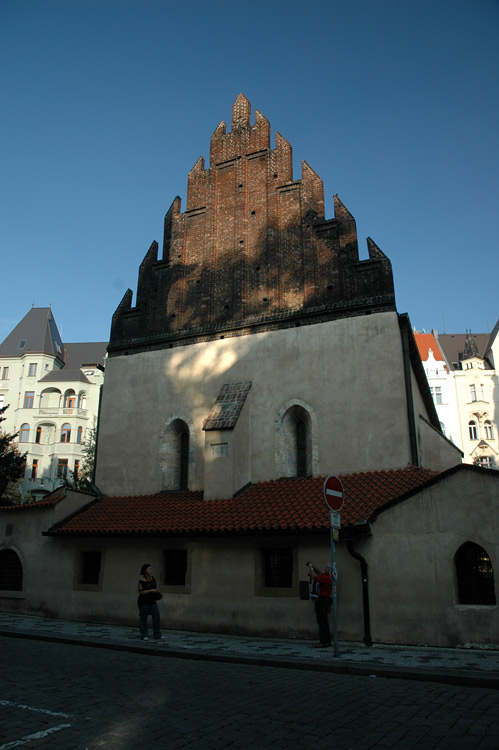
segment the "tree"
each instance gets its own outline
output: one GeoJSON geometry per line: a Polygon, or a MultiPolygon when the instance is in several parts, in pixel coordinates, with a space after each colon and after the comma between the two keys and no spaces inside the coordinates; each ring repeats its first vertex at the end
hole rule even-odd
{"type": "MultiPolygon", "coordinates": [[[[11,504],[15,489],[22,479],[24,475],[26,460],[26,453],[22,454],[15,443],[18,433],[13,434],[5,433],[0,426],[0,498],[3,503],[11,504]]],[[[8,407],[8,405],[0,409],[0,423],[5,421],[6,417],[3,416],[8,407]]]]}
{"type": "Polygon", "coordinates": [[[96,420],[94,416],[93,426],[88,431],[86,440],[83,442],[82,453],[83,459],[80,467],[78,473],[73,472],[67,486],[82,491],[87,491],[91,490],[91,486],[93,479],[95,460],[97,433],[96,420]]]}

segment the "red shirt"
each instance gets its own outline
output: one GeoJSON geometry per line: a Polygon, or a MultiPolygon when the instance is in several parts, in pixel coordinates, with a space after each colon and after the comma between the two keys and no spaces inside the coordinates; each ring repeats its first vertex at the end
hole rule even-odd
{"type": "Polygon", "coordinates": [[[327,573],[324,573],[315,577],[317,581],[319,586],[319,597],[327,597],[331,598],[332,592],[332,579],[331,575],[327,573]]]}

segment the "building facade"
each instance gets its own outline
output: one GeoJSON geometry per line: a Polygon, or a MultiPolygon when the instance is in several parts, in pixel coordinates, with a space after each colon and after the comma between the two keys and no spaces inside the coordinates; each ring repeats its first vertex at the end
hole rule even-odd
{"type": "Polygon", "coordinates": [[[21,501],[38,500],[77,475],[83,458],[83,447],[96,426],[100,389],[103,382],[106,343],[63,344],[51,309],[33,307],[0,345],[0,406],[8,406],[2,426],[7,433],[18,433],[17,446],[22,453],[26,453],[26,472],[20,488],[21,501]]]}
{"type": "Polygon", "coordinates": [[[136,300],[128,289],[113,317],[100,410],[95,497],[57,490],[39,503],[0,509],[0,606],[5,610],[105,622],[137,623],[136,596],[139,568],[146,560],[154,566],[163,592],[162,615],[165,628],[312,638],[317,628],[308,592],[307,560],[324,567],[331,554],[329,515],[322,492],[326,475],[340,474],[346,493],[337,545],[339,637],[353,640],[444,645],[499,643],[497,596],[497,515],[499,472],[461,464],[462,452],[443,433],[408,317],[397,313],[390,260],[369,238],[366,259],[360,259],[354,218],[336,196],[333,218],[326,218],[322,181],[304,161],[300,180],[293,177],[290,144],[277,133],[275,150],[270,148],[270,124],[258,110],[251,124],[249,101],[241,94],[233,104],[231,132],[222,121],[212,136],[208,169],[200,158],[189,174],[185,212],[177,197],[166,215],[162,254],[154,242],[139,268],[136,300]],[[367,628],[365,586],[368,580],[371,629],[367,628]]]}
{"type": "Polygon", "coordinates": [[[497,468],[499,464],[499,440],[497,422],[499,411],[499,374],[495,364],[499,362],[499,322],[490,334],[440,334],[435,330],[431,334],[415,332],[415,337],[443,432],[463,451],[464,461],[487,468],[497,468]]]}

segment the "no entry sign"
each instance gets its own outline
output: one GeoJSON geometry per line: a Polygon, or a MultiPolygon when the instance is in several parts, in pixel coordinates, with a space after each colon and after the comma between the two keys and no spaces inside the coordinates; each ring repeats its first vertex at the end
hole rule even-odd
{"type": "Polygon", "coordinates": [[[341,481],[337,476],[331,475],[325,479],[323,489],[324,497],[326,504],[330,511],[340,511],[344,502],[344,489],[341,481]]]}

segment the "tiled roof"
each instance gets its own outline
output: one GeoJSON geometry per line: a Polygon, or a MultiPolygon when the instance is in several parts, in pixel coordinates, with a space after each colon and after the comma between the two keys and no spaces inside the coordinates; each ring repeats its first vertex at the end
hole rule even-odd
{"type": "Polygon", "coordinates": [[[440,361],[445,361],[439,346],[433,334],[421,333],[416,332],[414,335],[422,361],[425,362],[428,358],[428,350],[431,349],[435,360],[440,361]]]}
{"type": "Polygon", "coordinates": [[[63,486],[52,492],[41,500],[12,505],[1,505],[1,499],[0,502],[0,511],[18,511],[38,509],[44,509],[55,506],[59,502],[65,497],[65,488],[63,486]]]}
{"type": "Polygon", "coordinates": [[[247,396],[252,384],[250,380],[244,382],[223,384],[215,402],[210,412],[203,425],[203,430],[207,431],[212,430],[217,430],[234,429],[247,396]]]}
{"type": "MultiPolygon", "coordinates": [[[[283,479],[257,483],[233,499],[204,501],[202,492],[172,492],[130,497],[108,497],[94,503],[85,510],[64,522],[53,527],[48,533],[53,534],[100,535],[168,535],[223,534],[292,531],[326,531],[329,527],[329,513],[323,498],[324,477],[296,479],[283,479]]],[[[341,476],[345,492],[345,503],[341,512],[342,526],[373,519],[383,506],[417,489],[437,476],[437,472],[414,467],[408,467],[403,469],[352,474],[341,476]]]]}
{"type": "Polygon", "coordinates": [[[16,357],[28,353],[38,353],[42,352],[59,357],[62,361],[64,352],[64,345],[60,336],[54,317],[50,308],[32,308],[0,345],[0,356],[16,357]]]}

